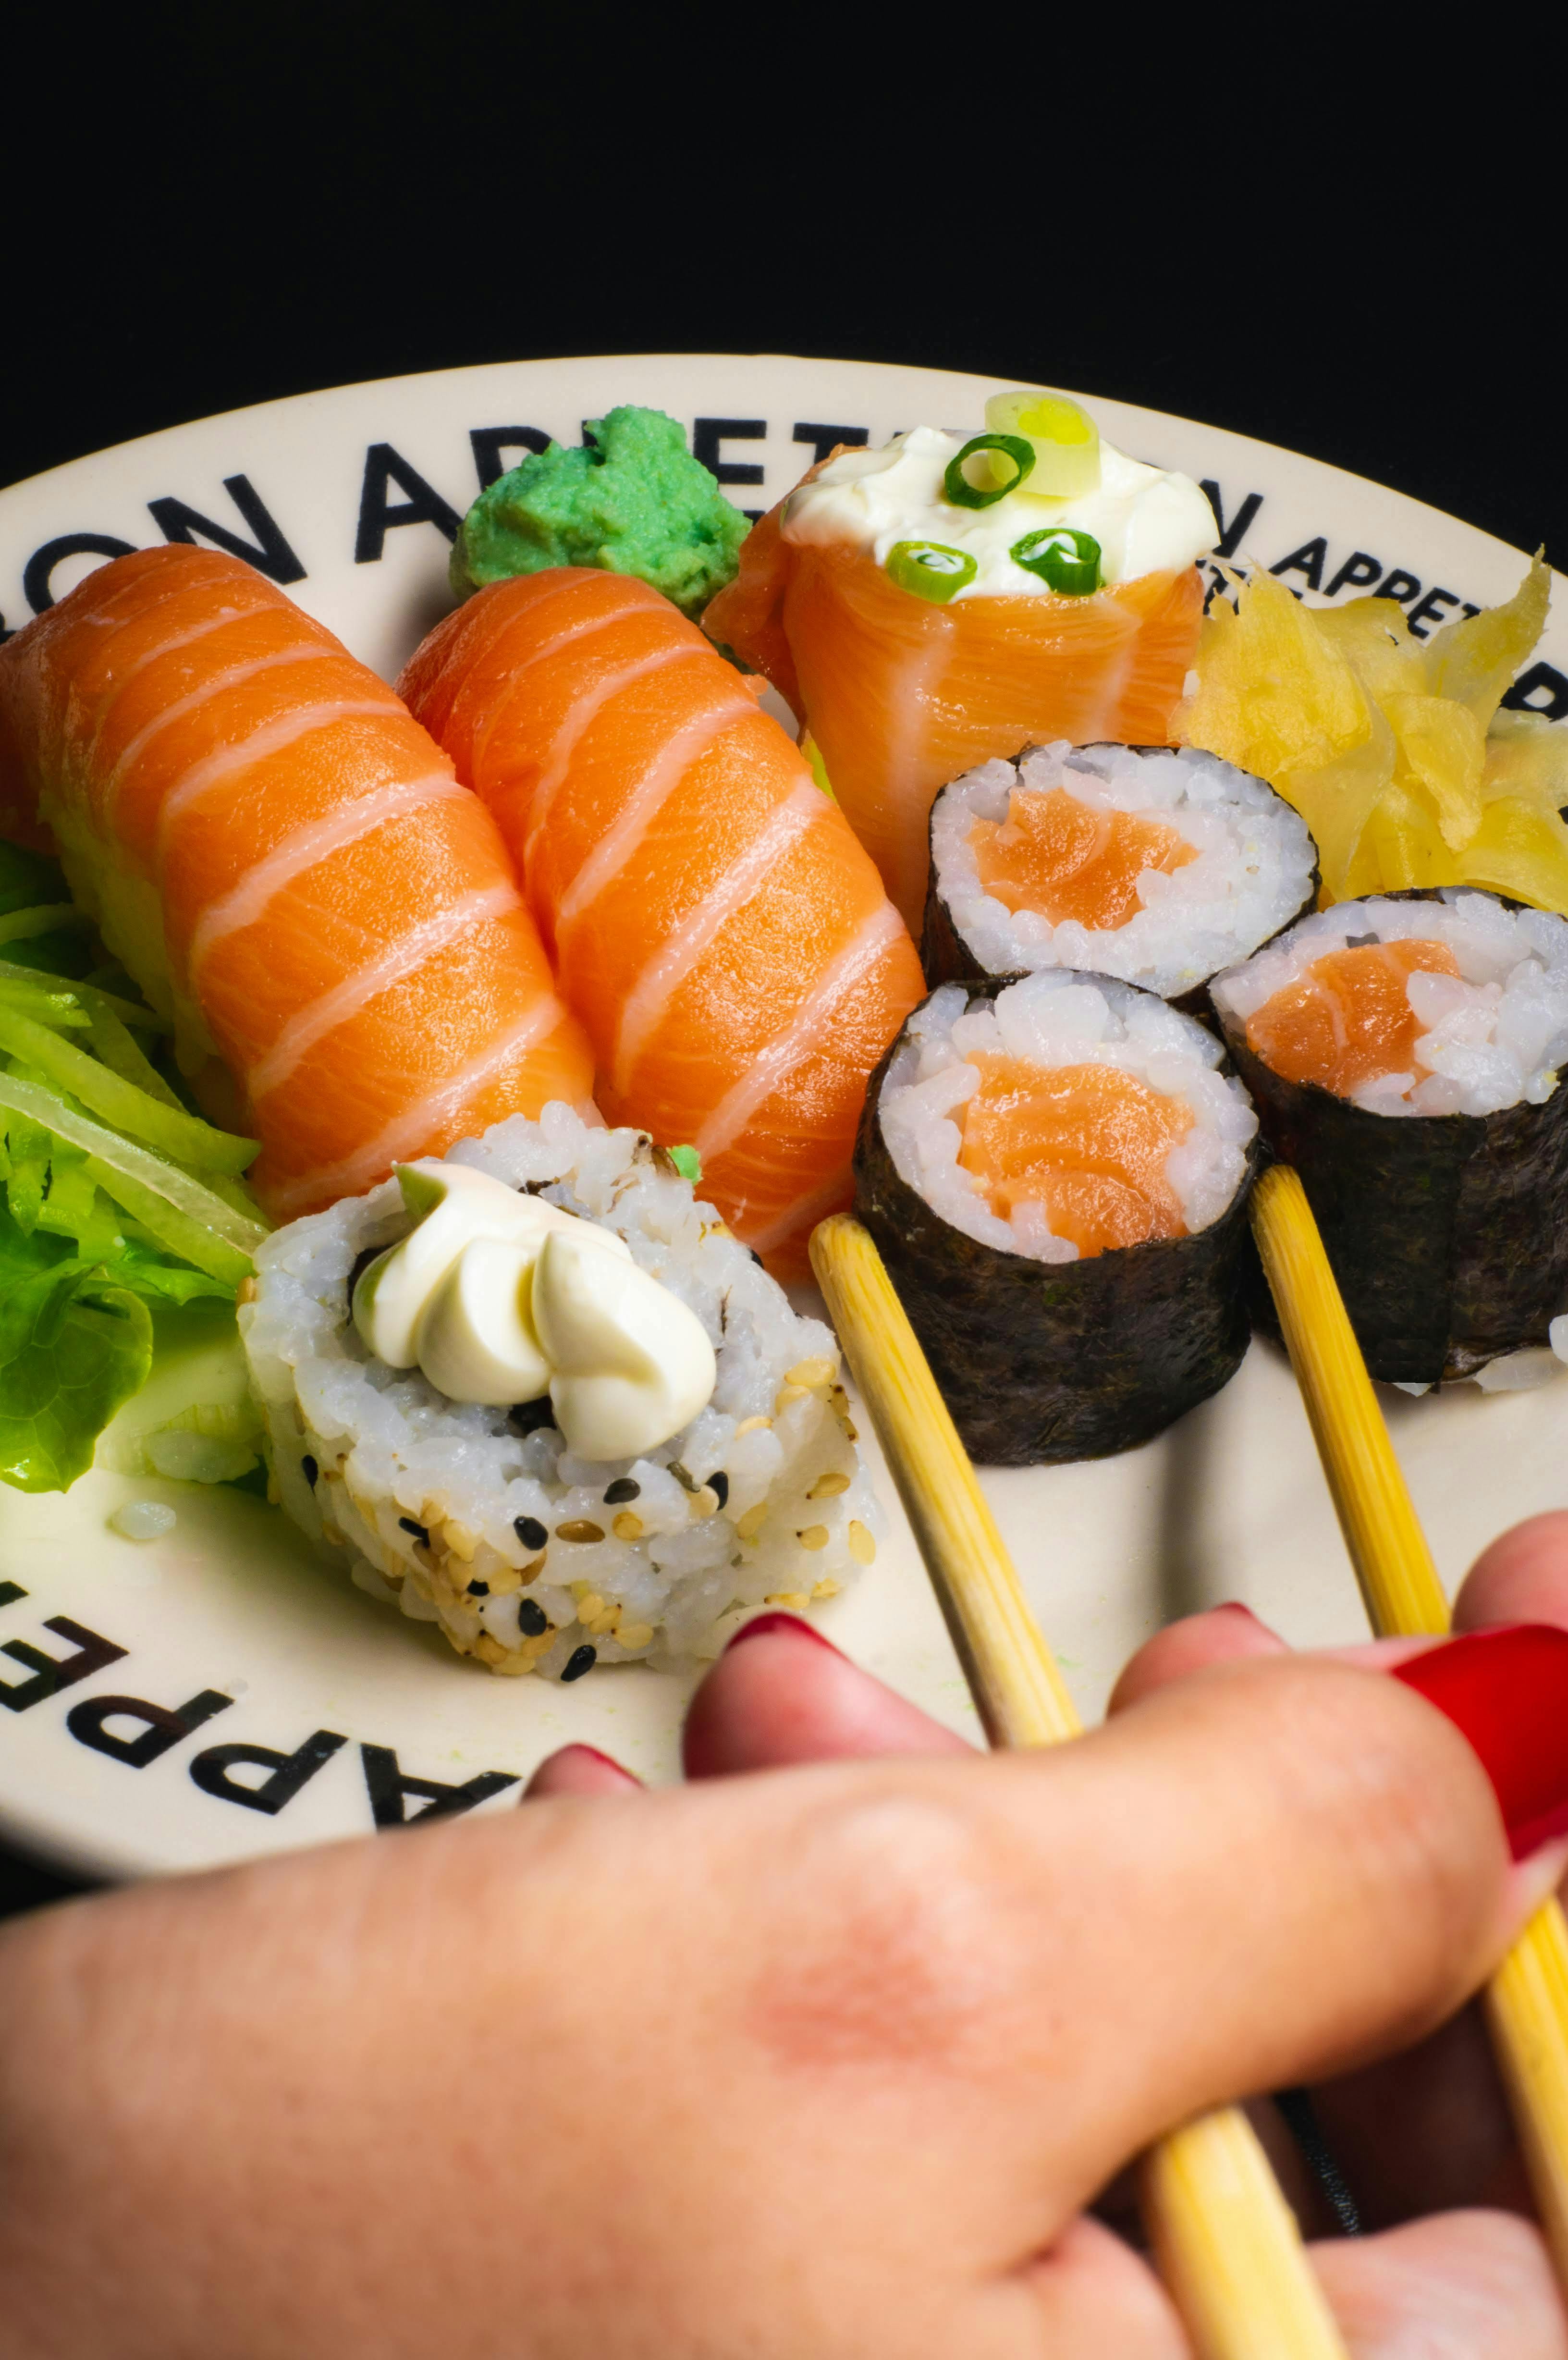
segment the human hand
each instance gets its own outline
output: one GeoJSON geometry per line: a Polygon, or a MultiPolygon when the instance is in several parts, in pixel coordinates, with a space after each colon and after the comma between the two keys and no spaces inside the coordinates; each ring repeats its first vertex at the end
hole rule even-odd
{"type": "MultiPolygon", "coordinates": [[[[1560,1864],[1554,1855],[1510,1868],[1493,1792],[1467,1744],[1429,1705],[1359,1661],[1289,1658],[1246,1616],[1221,1613],[1162,1635],[1131,1667],[1112,1724],[1060,1753],[978,1758],[799,1628],[751,1633],[703,1684],[688,1725],[688,1787],[650,1795],[579,1748],[545,1765],[527,1808],[68,1906],[10,1929],[0,1942],[0,2286],[17,2359],[195,2360],[537,2356],[967,2360],[1178,2360],[1186,2344],[1144,2261],[1084,2208],[1131,2155],[1197,2108],[1248,2092],[1334,2076],[1324,2103],[1367,2120],[1368,2060],[1408,2049],[1473,1992],[1560,1864]]],[[[1500,2212],[1419,2223],[1318,2254],[1357,2355],[1448,2352],[1475,2360],[1563,2360],[1564,2330],[1533,2229],[1500,2212]]],[[[1568,1618],[1568,1540],[1476,1570],[1465,1612],[1568,1618]]]]}

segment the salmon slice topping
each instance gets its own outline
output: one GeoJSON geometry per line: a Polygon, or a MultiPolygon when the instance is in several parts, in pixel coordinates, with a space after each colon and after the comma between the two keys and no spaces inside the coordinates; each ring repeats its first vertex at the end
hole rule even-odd
{"type": "Polygon", "coordinates": [[[1342,1097],[1386,1076],[1417,1071],[1416,1043],[1423,1029],[1409,1001],[1408,978],[1418,971],[1458,977],[1460,970],[1451,949],[1436,941],[1406,940],[1346,947],[1320,956],[1299,979],[1277,991],[1247,1022],[1247,1045],[1275,1072],[1292,1083],[1314,1083],[1342,1097]]]}
{"type": "Polygon", "coordinates": [[[978,1051],[968,1061],[981,1072],[981,1087],[959,1113],[964,1133],[958,1162],[976,1178],[992,1210],[1006,1220],[1026,1201],[1040,1205],[1054,1234],[1073,1240],[1083,1258],[1157,1239],[1177,1239],[1188,1234],[1180,1200],[1166,1176],[1167,1157],[1192,1126],[1192,1113],[1181,1100],[1161,1095],[1136,1076],[1095,1063],[1045,1071],[1008,1056],[978,1051]]]}
{"type": "Polygon", "coordinates": [[[1045,792],[1012,793],[1006,822],[976,819],[969,836],[983,890],[1013,912],[1030,911],[1055,924],[1070,920],[1100,931],[1119,928],[1141,908],[1138,882],[1147,870],[1171,875],[1198,856],[1174,829],[1159,821],[1125,812],[1095,810],[1062,787],[1045,792]]]}

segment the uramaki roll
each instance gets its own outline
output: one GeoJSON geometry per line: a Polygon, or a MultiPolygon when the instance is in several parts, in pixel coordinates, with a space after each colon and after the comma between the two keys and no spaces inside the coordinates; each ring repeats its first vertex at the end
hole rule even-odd
{"type": "Polygon", "coordinates": [[[1101,448],[1105,482],[1090,501],[1046,503],[1012,493],[975,518],[942,502],[942,480],[964,439],[922,427],[880,452],[841,451],[756,526],[742,546],[738,575],[705,610],[703,628],[769,679],[811,733],[839,801],[913,933],[920,929],[926,888],[928,814],[938,789],[979,761],[1051,741],[1163,744],[1196,649],[1204,588],[1192,560],[1213,539],[1213,519],[1197,486],[1101,448]],[[1009,558],[1009,543],[1058,518],[1092,519],[1104,568],[1101,587],[1087,595],[1060,593],[1009,558]],[[933,546],[969,563],[969,576],[938,602],[900,585],[915,577],[899,553],[933,546]]]}

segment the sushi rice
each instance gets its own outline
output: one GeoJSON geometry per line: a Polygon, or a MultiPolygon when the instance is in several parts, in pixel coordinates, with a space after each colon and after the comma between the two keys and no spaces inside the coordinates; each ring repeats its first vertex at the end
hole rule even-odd
{"type": "Polygon", "coordinates": [[[1197,750],[1099,745],[1074,748],[1064,741],[1024,749],[1018,760],[988,759],[943,790],[932,810],[931,875],[955,932],[984,971],[994,975],[1071,967],[1115,977],[1176,999],[1258,948],[1310,905],[1316,888],[1316,852],[1303,821],[1269,786],[1217,758],[1197,750]],[[1061,788],[1094,812],[1127,814],[1161,824],[1192,847],[1195,857],[1171,874],[1148,869],[1138,882],[1142,906],[1119,928],[1099,928],[1025,910],[1015,912],[982,888],[971,835],[976,820],[1006,822],[1014,793],[1040,794],[1061,788]]]}
{"type": "Polygon", "coordinates": [[[345,1554],[355,1584],[416,1620],[438,1622],[452,1645],[503,1674],[576,1679],[596,1663],[676,1662],[714,1655],[749,1612],[767,1603],[798,1610],[836,1592],[873,1557],[885,1523],[857,1452],[833,1337],[821,1322],[796,1315],[783,1291],[641,1131],[593,1128],[559,1102],[534,1121],[516,1116],[452,1150],[449,1157],[615,1230],[638,1263],[695,1312],[715,1348],[718,1381],[711,1401],[682,1432],[636,1461],[576,1459],[553,1425],[443,1397],[418,1370],[397,1371],[369,1355],[350,1320],[351,1280],[362,1258],[403,1236],[411,1225],[395,1180],[278,1230],[257,1251],[255,1295],[239,1315],[254,1384],[265,1410],[275,1486],[288,1513],[313,1537],[345,1554]]]}
{"type": "Polygon", "coordinates": [[[1116,1068],[1186,1105],[1194,1121],[1167,1157],[1164,1175],[1181,1205],[1189,1235],[1212,1225],[1230,1205],[1244,1179],[1258,1121],[1241,1083],[1216,1071],[1225,1058],[1223,1045],[1207,1029],[1148,992],[1111,978],[1055,968],[1021,978],[985,1001],[963,984],[943,985],[911,1019],[889,1065],[877,1104],[882,1134],[899,1177],[950,1225],[983,1244],[1044,1262],[1069,1262],[1080,1258],[1076,1243],[1051,1231],[1044,1207],[1026,1198],[1006,1220],[991,1209],[975,1177],[958,1162],[963,1137],[953,1114],[980,1089],[981,1073],[969,1057],[988,1052],[1045,1068],[1097,1064],[1116,1068]]]}

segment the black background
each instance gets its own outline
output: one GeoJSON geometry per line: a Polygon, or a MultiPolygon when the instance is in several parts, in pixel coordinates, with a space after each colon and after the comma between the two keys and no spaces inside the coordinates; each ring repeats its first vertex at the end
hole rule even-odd
{"type": "MultiPolygon", "coordinates": [[[[177,421],[309,388],[468,362],[624,350],[770,350],[918,363],[1067,385],[1208,421],[1332,461],[1447,509],[1519,546],[1568,562],[1562,318],[1568,261],[1548,173],[1563,58],[1539,49],[1524,12],[1471,13],[1440,56],[1433,18],[1368,19],[1367,11],[1187,12],[1161,20],[1105,12],[878,16],[681,6],[639,14],[476,8],[252,6],[141,8],[111,32],[85,14],[29,11],[26,51],[6,58],[5,222],[0,279],[0,482],[177,421]]],[[[16,1902],[41,1889],[15,1869],[16,1902]]]]}

